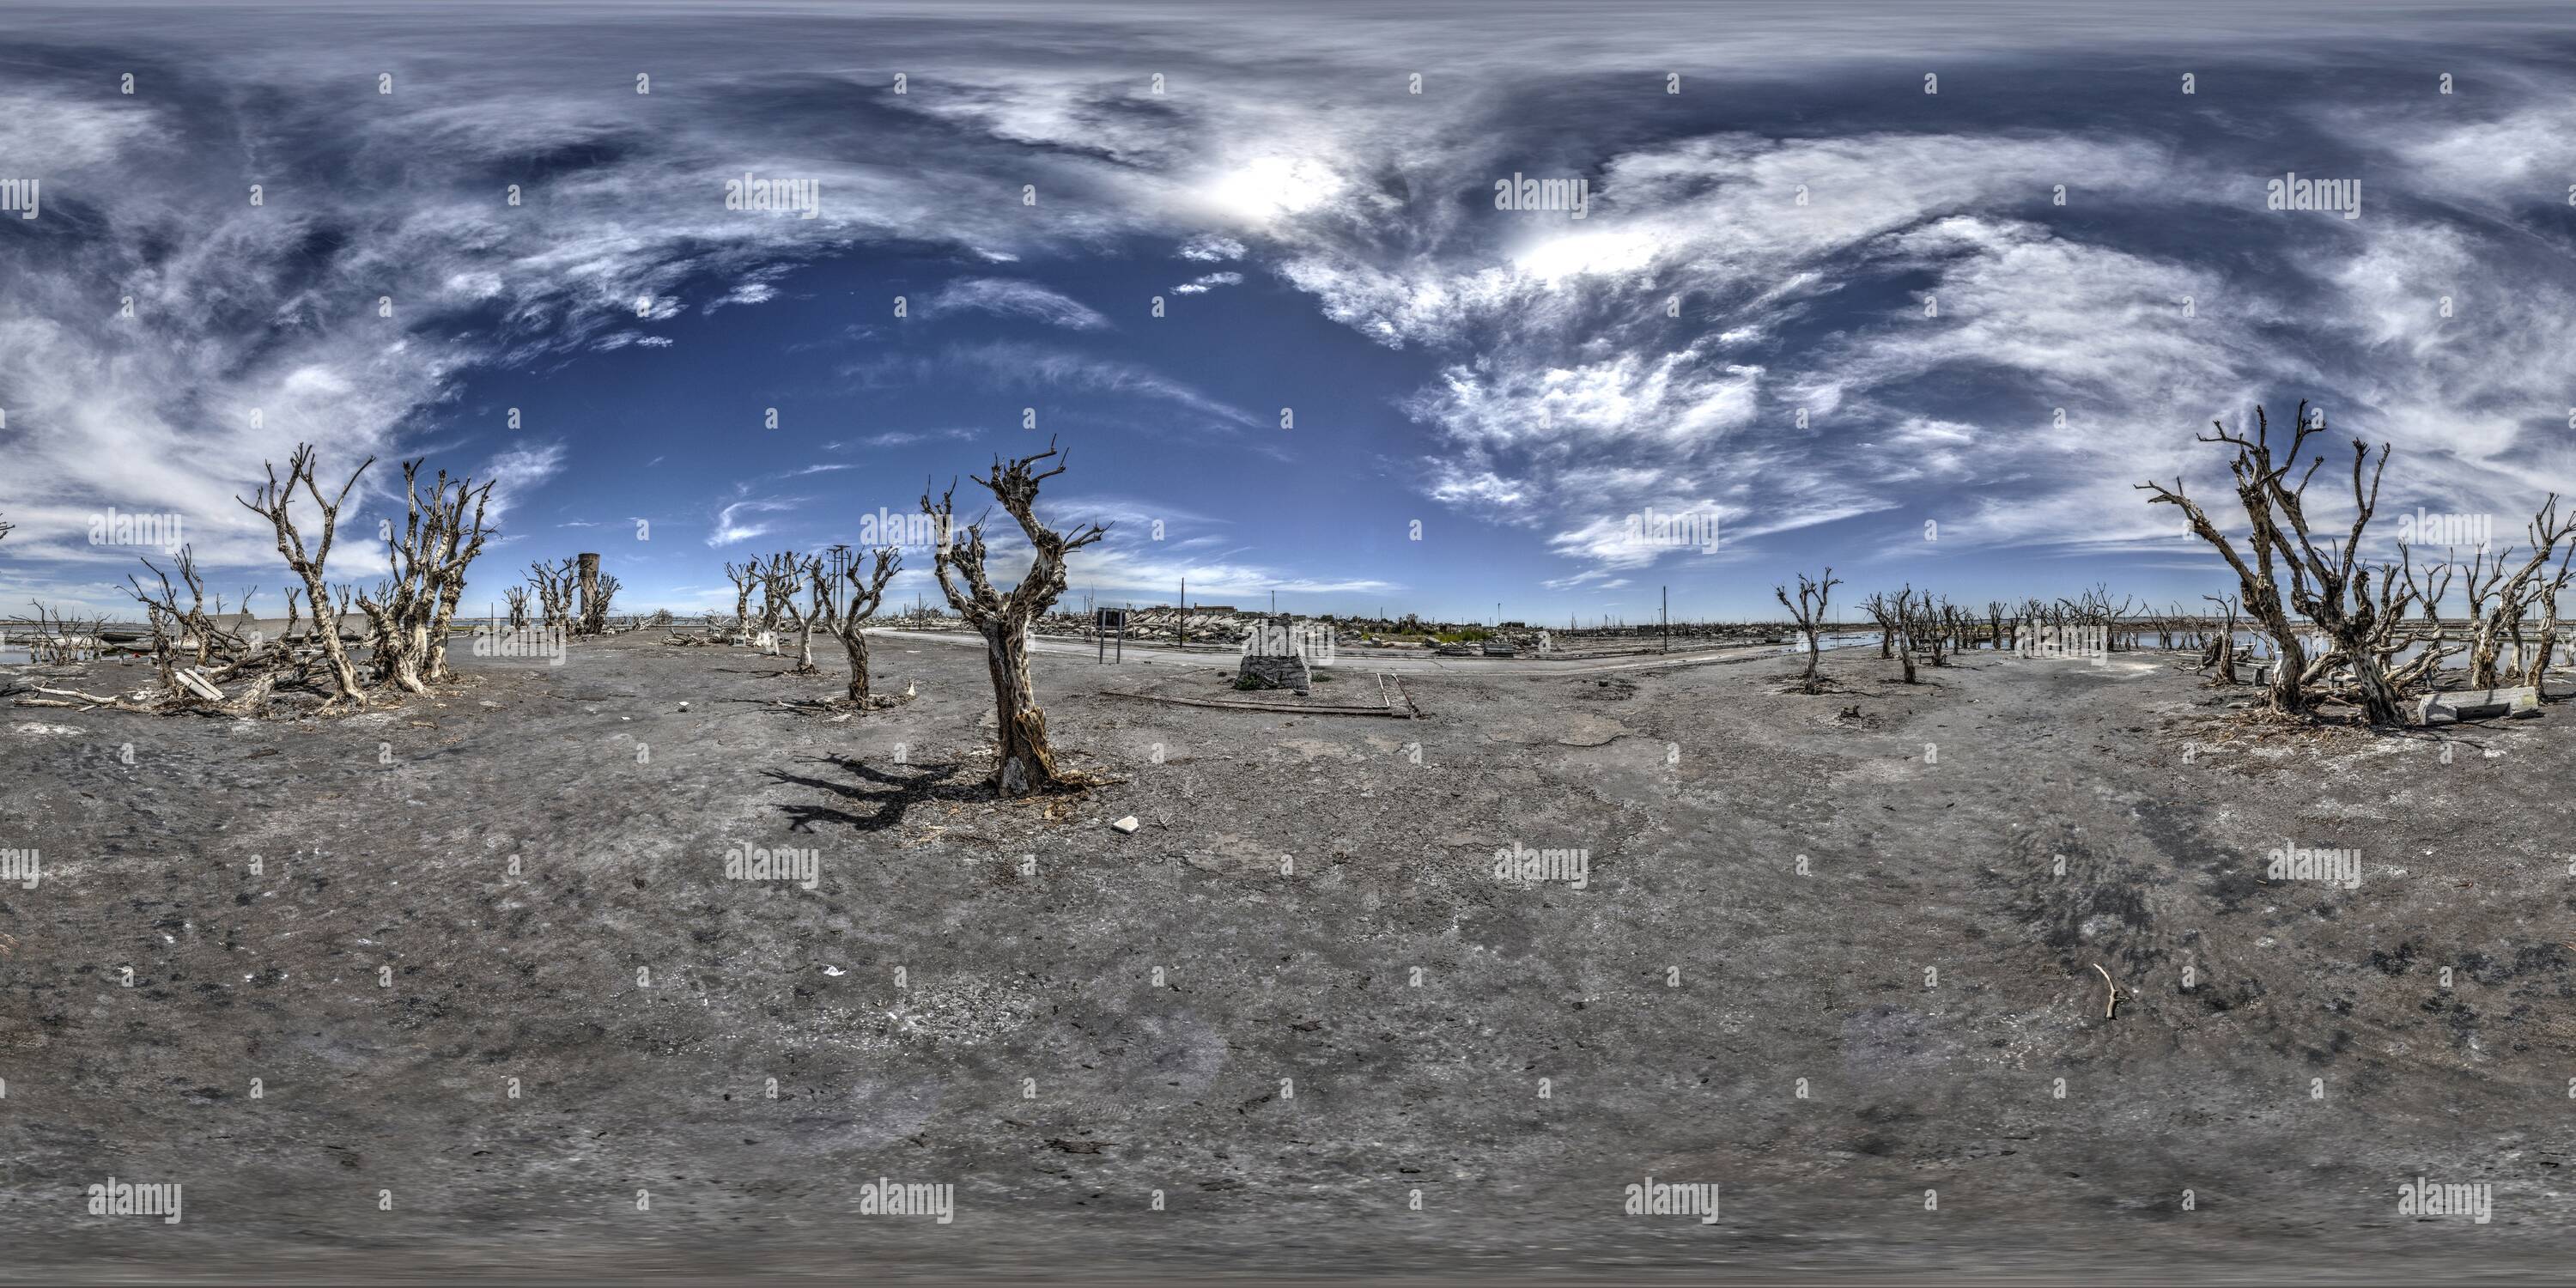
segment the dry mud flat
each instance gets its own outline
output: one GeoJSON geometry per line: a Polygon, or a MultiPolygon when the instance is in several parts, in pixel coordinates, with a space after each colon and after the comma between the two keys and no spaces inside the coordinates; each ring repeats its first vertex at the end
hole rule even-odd
{"type": "MultiPolygon", "coordinates": [[[[2268,739],[2163,658],[2128,654],[2100,664],[1973,657],[1909,689],[1867,648],[1829,656],[1836,693],[1788,694],[1789,657],[1598,673],[1406,675],[1422,721],[1210,710],[1093,696],[1105,689],[1232,695],[1220,669],[1035,661],[1060,750],[1121,782],[1080,797],[1000,805],[980,792],[988,692],[977,647],[882,639],[879,690],[919,694],[896,709],[834,720],[839,677],[791,678],[783,661],[632,636],[578,646],[565,667],[475,661],[465,686],[366,717],[277,725],[11,708],[0,728],[0,846],[41,852],[39,885],[0,887],[0,1231],[10,1277],[441,1278],[475,1267],[529,1276],[1345,1274],[1691,1278],[2022,1273],[2049,1279],[2563,1276],[2576,1131],[2570,785],[2576,712],[2396,739],[2331,731],[2268,739]],[[184,1219],[87,1214],[85,1189],[108,1180],[182,1183],[184,1219]],[[1722,1185],[1720,1219],[1624,1215],[1625,1187],[1648,1180],[1722,1185]],[[2414,1179],[2492,1185],[2491,1220],[2401,1216],[2398,1186],[2414,1179]],[[861,1214],[863,1184],[951,1184],[954,1219],[861,1214]],[[2357,851],[2359,885],[2265,880],[2268,850],[2357,851]],[[734,847],[815,851],[814,886],[726,877],[734,847]],[[1582,851],[1584,882],[1497,880],[1495,850],[1582,851]],[[2100,966],[2132,994],[2106,1020],[2100,966]]],[[[1317,687],[1318,703],[1374,683],[1356,670],[1317,687]]]]}

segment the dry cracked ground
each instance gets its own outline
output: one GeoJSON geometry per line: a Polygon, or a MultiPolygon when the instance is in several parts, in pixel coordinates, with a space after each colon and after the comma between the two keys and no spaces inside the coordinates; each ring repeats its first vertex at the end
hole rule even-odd
{"type": "MultiPolygon", "coordinates": [[[[2322,1279],[2561,1275],[2576,1149],[2576,843],[2567,825],[2576,711],[2415,736],[2268,729],[2164,655],[2050,662],[1972,655],[1905,687],[1871,647],[1829,654],[1830,693],[1788,692],[1796,661],[1762,650],[1656,671],[1491,670],[1405,677],[1422,720],[1200,709],[1106,694],[1232,697],[1222,670],[1040,656],[1036,676],[1069,763],[1120,780],[1081,795],[1003,804],[985,794],[988,694],[977,647],[881,639],[877,685],[915,699],[861,716],[824,706],[841,677],[791,677],[786,660],[627,636],[577,646],[565,666],[474,661],[462,686],[366,716],[278,724],[13,708],[0,741],[0,847],[38,851],[41,880],[0,890],[1,1276],[239,1280],[794,1276],[1720,1278],[2322,1279]],[[89,1214],[85,1187],[108,1180],[182,1184],[183,1219],[89,1214]],[[1720,1185],[1719,1219],[1625,1214],[1626,1187],[1648,1180],[1720,1185]],[[2400,1185],[2490,1184],[2490,1219],[2401,1214],[2400,1185]],[[953,1185],[953,1219],[862,1213],[863,1185],[953,1185]],[[814,885],[728,878],[727,849],[814,852],[814,885]],[[2278,848],[2352,852],[2358,885],[2267,877],[2278,848]],[[1497,879],[1495,851],[1580,851],[1584,881],[1497,879]]],[[[1356,670],[1317,687],[1319,703],[1376,687],[1356,670]]]]}

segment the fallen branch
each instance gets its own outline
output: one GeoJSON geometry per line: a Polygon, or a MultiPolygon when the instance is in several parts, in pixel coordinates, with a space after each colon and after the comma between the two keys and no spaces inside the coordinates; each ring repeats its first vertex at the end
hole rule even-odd
{"type": "Polygon", "coordinates": [[[2133,999],[2134,994],[2125,994],[2108,973],[2100,964],[2095,963],[2093,967],[2104,979],[2109,991],[2106,1000],[2105,1019],[2115,1018],[2117,1004],[2126,997],[2133,999]]]}

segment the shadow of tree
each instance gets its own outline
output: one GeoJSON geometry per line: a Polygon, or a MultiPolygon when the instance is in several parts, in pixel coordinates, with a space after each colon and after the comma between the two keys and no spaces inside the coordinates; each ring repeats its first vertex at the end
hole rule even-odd
{"type": "Polygon", "coordinates": [[[822,790],[856,805],[873,806],[873,812],[862,814],[828,805],[785,803],[778,807],[790,817],[790,831],[809,831],[817,823],[842,823],[858,831],[884,831],[900,826],[913,805],[940,799],[985,799],[990,795],[979,785],[961,785],[950,782],[963,767],[960,763],[902,767],[913,771],[908,777],[881,769],[838,753],[807,762],[829,764],[857,781],[837,781],[775,769],[763,770],[774,781],[822,790]]]}

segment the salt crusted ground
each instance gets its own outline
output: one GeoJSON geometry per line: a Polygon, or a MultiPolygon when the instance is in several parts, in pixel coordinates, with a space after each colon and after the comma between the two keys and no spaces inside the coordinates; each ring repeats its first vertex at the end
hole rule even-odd
{"type": "MultiPolygon", "coordinates": [[[[1495,667],[1405,676],[1423,721],[1205,710],[1091,696],[1107,688],[1230,697],[1220,659],[1115,668],[1044,654],[1036,671],[1061,750],[1122,782],[1080,798],[997,805],[979,792],[986,683],[976,647],[882,638],[879,685],[917,700],[848,720],[780,703],[839,691],[748,652],[669,648],[642,634],[577,646],[565,667],[475,661],[468,685],[388,713],[293,726],[13,709],[0,729],[0,845],[41,851],[38,887],[0,889],[1,1275],[44,1280],[81,1270],[267,1281],[502,1268],[522,1275],[1005,1274],[1052,1278],[1437,1272],[1607,1278],[2021,1273],[2115,1281],[2194,1272],[2267,1281],[2563,1268],[2576,1123],[2569,784],[2576,714],[2397,739],[2333,732],[2269,739],[2163,657],[2124,654],[2103,665],[1973,657],[1906,688],[1870,648],[1831,655],[1832,694],[1785,693],[1795,663],[1767,650],[1660,672],[1495,667]],[[83,1188],[107,1178],[184,1183],[184,1220],[88,1216],[83,1188]],[[2493,1184],[2492,1222],[2401,1217],[2397,1186],[2414,1178],[2493,1184]],[[1722,1185],[1721,1220],[1623,1215],[1624,1187],[1648,1178],[1722,1185]],[[858,1215],[860,1185],[877,1179],[954,1185],[954,1220],[858,1215]],[[817,888],[725,879],[728,847],[817,850],[817,888]],[[2357,850],[2359,887],[2264,880],[2269,849],[2357,850]],[[1496,880],[1494,850],[1582,850],[1586,887],[1496,880]],[[2134,995],[2107,1020],[2098,965],[2134,995]]],[[[1345,702],[1369,675],[1345,668],[1315,700],[1345,702]]]]}

